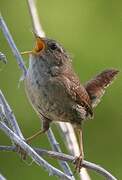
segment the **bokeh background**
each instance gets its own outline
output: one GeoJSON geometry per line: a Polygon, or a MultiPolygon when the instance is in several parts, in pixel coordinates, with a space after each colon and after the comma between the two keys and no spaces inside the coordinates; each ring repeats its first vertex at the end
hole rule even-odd
{"type": "MultiPolygon", "coordinates": [[[[64,0],[60,1],[54,0],[53,1],[47,0],[38,0],[37,4],[41,22],[48,37],[51,37],[61,42],[70,53],[73,59],[73,65],[82,82],[85,82],[97,73],[106,68],[113,67],[117,68],[121,71],[122,69],[122,0],[76,0],[64,0]]],[[[122,179],[122,108],[122,80],[121,82],[122,72],[120,73],[116,81],[108,88],[104,97],[99,105],[95,110],[95,116],[94,120],[85,123],[84,128],[84,139],[85,159],[100,164],[114,174],[118,179],[122,179]]],[[[15,59],[2,33],[0,31],[0,51],[6,54],[9,63],[5,65],[0,61],[0,87],[14,112],[24,135],[27,137],[31,135],[40,128],[40,123],[39,119],[30,105],[25,94],[23,82],[21,84],[19,89],[18,87],[19,79],[21,75],[21,71],[19,70],[15,59]]],[[[25,0],[0,0],[0,10],[20,51],[30,50],[32,49],[34,40],[31,32],[32,28],[29,14],[27,4],[25,0]]],[[[15,153],[9,152],[0,152],[0,171],[8,180],[45,179],[55,180],[57,177],[49,177],[48,173],[33,163],[32,165],[26,165],[31,162],[30,158],[25,164],[15,153]]],[[[51,149],[45,134],[41,136],[33,142],[33,145],[49,149],[51,149]]],[[[6,145],[11,143],[6,136],[0,131],[0,145],[6,145]]],[[[61,145],[63,151],[65,152],[63,141],[60,136],[57,129],[52,124],[52,126],[57,138],[61,145]]],[[[90,172],[92,179],[97,180],[101,180],[104,179],[94,173],[90,172]]],[[[47,159],[53,164],[58,167],[57,162],[51,159],[47,159]]],[[[28,66],[28,58],[25,56],[25,62],[28,66]]]]}

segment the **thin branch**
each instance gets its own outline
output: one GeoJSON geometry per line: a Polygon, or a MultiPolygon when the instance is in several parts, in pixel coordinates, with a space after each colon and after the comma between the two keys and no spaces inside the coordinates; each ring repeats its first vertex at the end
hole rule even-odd
{"type": "Polygon", "coordinates": [[[63,179],[71,180],[72,178],[68,176],[62,172],[51,165],[38,155],[29,145],[18,136],[10,129],[5,125],[5,123],[0,121],[0,128],[9,138],[15,142],[15,144],[17,144],[26,152],[28,156],[30,156],[35,162],[37,164],[40,166],[41,166],[49,172],[49,175],[55,175],[63,179]]]}
{"type": "Polygon", "coordinates": [[[29,8],[29,12],[31,16],[32,24],[33,29],[35,33],[41,37],[45,37],[45,32],[44,32],[42,27],[41,27],[38,14],[35,2],[37,0],[27,0],[27,3],[29,8]]]}
{"type": "Polygon", "coordinates": [[[72,155],[77,156],[81,153],[80,152],[76,136],[74,132],[74,130],[71,124],[69,123],[65,123],[59,122],[58,124],[60,125],[60,129],[59,129],[61,132],[62,137],[65,138],[65,143],[69,145],[67,147],[68,149],[68,150],[72,155]]]}
{"type": "MultiPolygon", "coordinates": [[[[74,156],[79,156],[80,152],[80,150],[78,144],[78,143],[75,132],[74,131],[73,126],[69,123],[59,122],[58,125],[59,125],[58,128],[61,133],[62,138],[65,138],[65,142],[64,140],[66,146],[68,150],[68,152],[69,152],[74,156]]],[[[86,169],[82,168],[81,168],[80,172],[79,176],[80,174],[80,179],[83,180],[81,179],[85,180],[89,180],[91,179],[86,169]]]]}
{"type": "Polygon", "coordinates": [[[8,124],[12,129],[20,138],[24,139],[24,138],[18,124],[16,120],[16,118],[10,107],[5,98],[1,90],[0,91],[0,103],[3,107],[3,109],[7,118],[6,119],[7,126],[8,124]]]}
{"type": "MultiPolygon", "coordinates": [[[[35,32],[42,37],[45,37],[45,32],[44,32],[40,22],[39,19],[39,17],[37,11],[36,5],[34,0],[27,0],[28,5],[30,14],[31,15],[32,25],[35,32]]],[[[53,150],[60,152],[61,152],[60,145],[59,147],[59,143],[57,143],[56,139],[51,129],[51,127],[47,133],[47,135],[53,150]]],[[[73,176],[73,174],[71,170],[70,169],[70,168],[67,163],[63,161],[59,161],[59,163],[62,168],[67,175],[72,176],[73,176]]]]}
{"type": "MultiPolygon", "coordinates": [[[[51,129],[51,127],[47,132],[48,138],[51,143],[50,143],[53,150],[59,152],[61,152],[61,149],[59,143],[57,142],[55,137],[51,129]]],[[[66,161],[60,160],[59,163],[60,165],[63,169],[66,174],[70,176],[73,176],[72,170],[71,172],[69,165],[65,162],[66,161]]],[[[74,180],[74,177],[73,178],[74,180]]]]}
{"type": "Polygon", "coordinates": [[[6,180],[4,176],[1,174],[0,175],[0,180],[6,180]]]}
{"type": "MultiPolygon", "coordinates": [[[[40,148],[32,148],[41,156],[49,156],[49,157],[58,159],[66,161],[73,163],[75,159],[75,157],[73,156],[58,152],[54,151],[50,151],[40,148]]],[[[100,166],[93,163],[89,162],[85,160],[83,160],[83,167],[85,168],[89,168],[87,169],[93,170],[105,177],[109,180],[117,180],[116,178],[103,168],[100,166]]],[[[0,146],[0,151],[16,151],[16,147],[12,146],[0,146]]]]}
{"type": "Polygon", "coordinates": [[[20,68],[23,72],[23,78],[25,78],[27,71],[27,70],[22,57],[16,46],[12,37],[6,24],[2,16],[0,14],[0,28],[1,28],[4,35],[9,45],[10,46],[13,53],[15,57],[20,68]]]}

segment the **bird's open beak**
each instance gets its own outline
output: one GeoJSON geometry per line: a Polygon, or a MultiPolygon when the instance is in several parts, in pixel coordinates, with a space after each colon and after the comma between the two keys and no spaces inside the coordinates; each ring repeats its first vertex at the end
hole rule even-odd
{"type": "Polygon", "coordinates": [[[37,36],[36,37],[36,41],[34,49],[31,51],[37,54],[41,52],[41,51],[45,49],[45,43],[43,39],[37,36]]]}
{"type": "Polygon", "coordinates": [[[40,54],[42,51],[43,50],[45,49],[45,44],[44,40],[40,37],[35,35],[36,40],[35,47],[31,50],[33,51],[29,51],[21,52],[21,55],[30,54],[40,54]]]}

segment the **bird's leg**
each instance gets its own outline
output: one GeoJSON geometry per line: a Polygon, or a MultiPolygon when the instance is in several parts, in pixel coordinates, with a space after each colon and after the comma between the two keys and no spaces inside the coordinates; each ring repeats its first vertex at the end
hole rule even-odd
{"type": "Polygon", "coordinates": [[[40,130],[31,136],[26,139],[26,142],[29,143],[34,139],[43,133],[44,133],[48,130],[44,129],[41,129],[43,130],[40,130]]]}
{"type": "Polygon", "coordinates": [[[46,132],[49,128],[51,120],[48,119],[44,117],[41,117],[42,121],[42,125],[43,125],[42,129],[40,130],[36,133],[30,137],[26,139],[26,142],[29,143],[34,139],[40,135],[46,132]]]}
{"type": "Polygon", "coordinates": [[[77,158],[76,156],[75,163],[74,161],[76,171],[80,172],[80,170],[82,167],[82,161],[84,158],[83,144],[82,130],[81,126],[80,128],[78,127],[79,128],[75,128],[75,130],[77,137],[80,151],[80,154],[77,158]]]}
{"type": "MultiPolygon", "coordinates": [[[[43,121],[43,128],[33,135],[25,140],[27,144],[28,142],[28,145],[31,141],[40,135],[46,132],[49,128],[50,122],[52,121],[50,121],[45,118],[44,117],[42,123],[43,121]]],[[[20,155],[23,160],[26,160],[27,155],[25,151],[19,146],[17,144],[16,148],[17,146],[17,151],[20,155]]]]}

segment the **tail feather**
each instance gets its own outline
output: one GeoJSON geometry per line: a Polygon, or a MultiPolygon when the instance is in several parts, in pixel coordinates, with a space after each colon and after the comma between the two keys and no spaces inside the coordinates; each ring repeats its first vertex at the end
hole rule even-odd
{"type": "Polygon", "coordinates": [[[104,93],[106,88],[112,83],[119,71],[115,69],[107,69],[109,70],[105,70],[99,74],[94,78],[89,81],[85,84],[85,87],[90,97],[92,103],[92,107],[96,107],[100,101],[102,96],[103,96],[104,93]]]}

